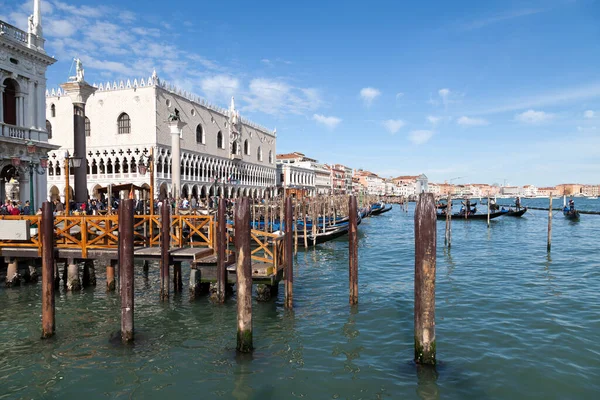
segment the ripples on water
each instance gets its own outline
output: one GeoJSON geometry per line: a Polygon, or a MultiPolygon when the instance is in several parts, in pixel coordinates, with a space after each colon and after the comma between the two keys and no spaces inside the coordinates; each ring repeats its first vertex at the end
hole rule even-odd
{"type": "Polygon", "coordinates": [[[191,304],[186,295],[173,297],[164,305],[158,301],[159,281],[158,266],[153,264],[147,279],[139,272],[136,277],[135,346],[122,346],[119,342],[120,312],[118,295],[104,293],[104,270],[98,269],[98,287],[75,294],[61,292],[57,299],[57,337],[47,341],[40,341],[41,285],[29,285],[14,289],[0,288],[0,398],[153,398],[178,397],[251,399],[324,398],[590,398],[600,391],[600,321],[597,294],[600,289],[597,235],[600,216],[583,216],[579,223],[570,223],[557,214],[553,227],[553,249],[550,257],[546,254],[547,212],[529,211],[523,219],[495,219],[490,230],[484,222],[454,221],[451,252],[443,248],[443,223],[438,223],[438,243],[436,327],[439,366],[435,370],[413,366],[413,291],[414,257],[413,214],[396,210],[364,221],[359,228],[359,306],[348,307],[347,244],[341,239],[297,254],[293,312],[282,309],[283,289],[275,302],[253,304],[255,352],[250,356],[237,356],[235,350],[235,298],[223,306],[211,305],[205,297],[191,304]]]}

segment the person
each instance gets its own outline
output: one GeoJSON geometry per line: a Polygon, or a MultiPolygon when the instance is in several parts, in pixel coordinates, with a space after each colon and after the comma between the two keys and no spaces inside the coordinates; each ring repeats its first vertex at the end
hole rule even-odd
{"type": "Polygon", "coordinates": [[[572,197],[569,201],[569,207],[570,211],[574,211],[574,201],[572,197]]]}
{"type": "Polygon", "coordinates": [[[24,215],[29,215],[31,211],[30,203],[29,200],[27,200],[23,208],[22,213],[24,215]]]}
{"type": "Polygon", "coordinates": [[[515,203],[517,210],[519,210],[521,206],[520,197],[518,196],[517,195],[515,203]]]}

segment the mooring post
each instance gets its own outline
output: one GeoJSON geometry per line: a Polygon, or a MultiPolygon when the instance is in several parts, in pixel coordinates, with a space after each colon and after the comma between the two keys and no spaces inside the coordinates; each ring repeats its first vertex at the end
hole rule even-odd
{"type": "Polygon", "coordinates": [[[181,293],[182,289],[183,289],[182,276],[182,268],[181,264],[183,264],[179,261],[177,261],[173,263],[173,277],[174,293],[181,293]]]}
{"type": "Polygon", "coordinates": [[[488,195],[487,202],[487,223],[488,229],[490,226],[490,199],[488,195]]]}
{"type": "Polygon", "coordinates": [[[67,272],[67,291],[78,291],[82,289],[79,273],[79,266],[75,259],[69,259],[68,263],[67,272]]]}
{"type": "Polygon", "coordinates": [[[547,247],[547,251],[550,252],[551,250],[552,228],[552,210],[553,212],[552,205],[553,207],[552,198],[552,194],[550,194],[549,199],[548,221],[548,230],[547,247]]]}
{"type": "Polygon", "coordinates": [[[293,308],[293,244],[294,238],[292,228],[293,221],[292,220],[292,198],[288,196],[285,200],[286,201],[285,214],[285,275],[285,307],[290,309],[293,308]]]}
{"type": "Polygon", "coordinates": [[[119,235],[123,235],[123,239],[121,242],[121,263],[120,267],[121,307],[121,336],[123,344],[134,340],[134,250],[133,246],[134,234],[133,228],[134,222],[134,206],[132,198],[126,200],[122,200],[119,206],[119,211],[121,223],[119,226],[119,235]]]}
{"type": "Polygon", "coordinates": [[[170,256],[169,252],[170,248],[170,207],[167,201],[164,201],[161,210],[161,263],[160,267],[161,273],[161,278],[160,299],[165,300],[169,298],[169,272],[170,256]]]}
{"type": "Polygon", "coordinates": [[[42,248],[42,338],[49,338],[55,334],[55,272],[54,249],[54,222],[52,206],[51,202],[44,202],[42,206],[41,232],[42,248]]]}
{"type": "Polygon", "coordinates": [[[452,206],[452,202],[451,195],[448,195],[446,211],[446,219],[445,240],[445,244],[449,249],[451,246],[451,224],[452,206]]]}
{"type": "Polygon", "coordinates": [[[436,263],[436,215],[434,195],[430,193],[421,193],[419,197],[415,211],[415,243],[414,314],[414,327],[415,363],[435,365],[436,361],[435,314],[435,285],[436,263]]]}
{"type": "Polygon", "coordinates": [[[358,304],[358,251],[357,228],[357,215],[358,217],[356,197],[352,195],[349,198],[348,217],[349,215],[349,234],[348,238],[349,242],[349,290],[350,288],[349,301],[350,305],[354,305],[358,304]]]}
{"type": "Polygon", "coordinates": [[[6,287],[19,286],[21,282],[21,277],[18,271],[18,260],[15,258],[11,258],[8,262],[6,278],[6,287]]]}
{"type": "MultiPolygon", "coordinates": [[[[226,295],[227,273],[225,263],[226,265],[226,248],[227,244],[226,231],[226,206],[225,201],[221,200],[218,205],[217,222],[217,244],[216,242],[217,250],[217,302],[222,303],[225,301],[226,295]]],[[[266,224],[269,221],[265,221],[266,224]]]]}
{"type": "MultiPolygon", "coordinates": [[[[116,260],[110,260],[107,266],[106,267],[106,291],[109,292],[114,292],[116,288],[115,279],[115,269],[117,262],[116,260]]],[[[120,246],[120,242],[119,240],[119,244],[120,246]]]]}
{"type": "Polygon", "coordinates": [[[236,270],[237,274],[237,350],[244,353],[251,352],[253,348],[252,329],[252,275],[251,254],[250,241],[251,243],[250,210],[248,197],[238,198],[235,210],[235,240],[237,256],[236,270]]]}

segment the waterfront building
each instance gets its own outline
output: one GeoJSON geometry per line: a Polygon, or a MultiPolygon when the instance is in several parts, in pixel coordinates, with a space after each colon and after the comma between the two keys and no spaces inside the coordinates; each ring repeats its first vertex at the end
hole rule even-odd
{"type": "Polygon", "coordinates": [[[284,194],[299,197],[315,195],[316,191],[315,183],[316,179],[315,169],[313,167],[317,160],[306,157],[303,153],[297,152],[292,153],[278,154],[276,163],[277,173],[277,186],[284,194]]]}
{"type": "Polygon", "coordinates": [[[417,178],[415,182],[415,194],[417,194],[429,192],[428,183],[428,179],[426,175],[422,174],[417,177],[417,178]]]}
{"type": "Polygon", "coordinates": [[[336,164],[329,166],[331,172],[332,188],[332,194],[342,194],[346,193],[346,184],[345,171],[345,167],[339,164],[336,164]]]}
{"type": "Polygon", "coordinates": [[[599,196],[600,189],[600,185],[585,185],[583,189],[583,194],[586,196],[592,197],[596,197],[599,196]]]}
{"type": "Polygon", "coordinates": [[[522,188],[522,196],[529,197],[536,197],[538,194],[538,190],[536,186],[532,185],[524,185],[522,188]]]}
{"type": "Polygon", "coordinates": [[[521,196],[521,191],[519,187],[517,186],[503,186],[501,189],[501,195],[511,197],[521,196]]]}
{"type": "Polygon", "coordinates": [[[23,202],[30,200],[32,210],[36,210],[46,198],[46,178],[45,171],[48,151],[57,148],[48,143],[48,135],[45,112],[46,69],[57,61],[46,54],[44,47],[45,40],[43,36],[40,0],[34,0],[33,14],[28,18],[28,28],[26,32],[0,20],[0,200],[3,204],[6,197],[23,202]]]}
{"type": "MultiPolygon", "coordinates": [[[[276,177],[275,159],[277,131],[267,129],[240,116],[232,97],[229,109],[221,108],[164,81],[154,72],[149,78],[93,84],[97,89],[88,99],[85,111],[85,130],[87,154],[81,156],[87,157],[87,189],[89,196],[99,198],[98,189],[110,185],[131,183],[149,189],[151,174],[142,174],[144,168],[139,168],[140,162],[148,166],[149,155],[153,152],[154,197],[164,198],[174,192],[183,197],[201,198],[214,195],[233,197],[244,195],[255,197],[271,196],[275,191],[276,177]],[[172,160],[172,142],[169,121],[180,120],[180,160],[172,160]],[[180,168],[181,187],[173,188],[173,168],[180,168]]],[[[53,89],[47,93],[46,103],[47,127],[53,134],[49,142],[62,147],[50,153],[48,175],[48,192],[52,198],[63,198],[65,191],[64,167],[65,151],[73,152],[73,115],[71,99],[60,89],[53,89]]]]}
{"type": "Polygon", "coordinates": [[[316,162],[312,164],[315,174],[315,190],[317,195],[328,195],[332,193],[332,188],[331,171],[326,165],[317,163],[316,162]]]}
{"type": "Polygon", "coordinates": [[[358,183],[365,188],[365,193],[369,195],[385,195],[385,184],[383,179],[374,173],[368,171],[360,170],[356,170],[354,176],[358,178],[358,183]]]}
{"type": "Polygon", "coordinates": [[[583,195],[583,193],[584,185],[580,184],[566,183],[568,184],[562,184],[556,185],[556,189],[557,189],[560,195],[572,196],[577,195],[583,195]]]}
{"type": "Polygon", "coordinates": [[[537,189],[537,196],[540,197],[548,197],[551,195],[554,197],[561,195],[562,195],[556,187],[541,187],[537,189]]]}

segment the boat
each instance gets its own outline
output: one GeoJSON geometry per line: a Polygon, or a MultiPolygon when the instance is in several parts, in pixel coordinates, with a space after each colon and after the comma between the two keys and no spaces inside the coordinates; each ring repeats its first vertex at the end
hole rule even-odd
{"type": "Polygon", "coordinates": [[[578,220],[580,219],[580,215],[579,211],[575,210],[576,209],[571,209],[565,206],[563,209],[563,214],[565,217],[566,218],[572,220],[578,220]]]}
{"type": "MultiPolygon", "coordinates": [[[[466,218],[464,213],[453,213],[452,216],[452,220],[487,220],[487,214],[469,214],[466,218]]],[[[504,212],[500,211],[498,212],[490,213],[490,219],[492,219],[505,215],[506,211],[504,212]]],[[[437,213],[437,220],[446,220],[446,214],[444,213],[437,213]]]]}
{"type": "Polygon", "coordinates": [[[383,203],[377,203],[372,205],[371,210],[371,215],[378,215],[389,211],[392,209],[392,205],[387,205],[383,203]]]}
{"type": "Polygon", "coordinates": [[[514,210],[511,208],[508,210],[500,211],[504,213],[505,213],[506,216],[516,217],[520,217],[527,212],[527,207],[524,207],[518,210],[514,210]]]}
{"type": "MultiPolygon", "coordinates": [[[[349,229],[349,225],[345,225],[332,230],[328,230],[324,232],[319,232],[314,235],[307,232],[307,242],[308,246],[312,246],[316,244],[320,244],[334,239],[342,236],[348,233],[349,229]]],[[[297,237],[297,242],[299,246],[304,246],[304,236],[303,232],[299,231],[297,237]]]]}

